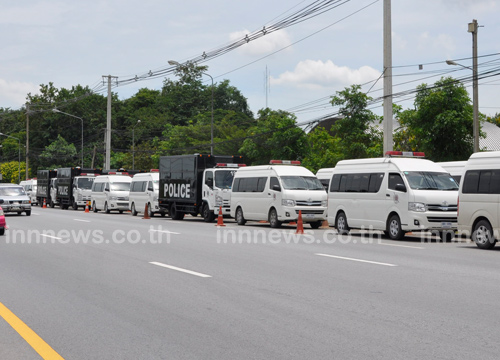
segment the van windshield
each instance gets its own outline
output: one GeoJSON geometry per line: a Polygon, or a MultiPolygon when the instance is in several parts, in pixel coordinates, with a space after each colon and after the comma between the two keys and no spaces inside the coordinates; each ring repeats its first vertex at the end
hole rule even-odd
{"type": "Polygon", "coordinates": [[[316,177],[294,176],[282,176],[281,178],[284,189],[295,190],[326,190],[321,183],[316,177]]]}
{"type": "Polygon", "coordinates": [[[111,191],[129,191],[130,189],[130,183],[118,182],[116,183],[111,183],[110,188],[111,191]]]}
{"type": "Polygon", "coordinates": [[[454,179],[448,173],[426,172],[404,172],[405,175],[411,188],[417,190],[447,190],[449,191],[458,190],[458,185],[454,179]]]}
{"type": "Polygon", "coordinates": [[[235,170],[219,170],[215,171],[215,187],[222,189],[231,189],[234,176],[235,172],[235,170]]]}
{"type": "Polygon", "coordinates": [[[83,189],[91,189],[92,187],[93,181],[94,183],[95,178],[79,178],[77,182],[78,186],[78,188],[83,189]]]}

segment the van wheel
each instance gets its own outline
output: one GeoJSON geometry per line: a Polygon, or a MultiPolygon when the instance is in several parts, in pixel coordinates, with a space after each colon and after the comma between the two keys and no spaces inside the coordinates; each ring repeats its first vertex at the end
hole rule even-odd
{"type": "Polygon", "coordinates": [[[335,222],[335,227],[337,230],[339,235],[346,235],[349,233],[349,229],[346,216],[345,213],[341,212],[337,215],[335,222]]]}
{"type": "Polygon", "coordinates": [[[96,204],[97,203],[93,202],[92,209],[94,213],[97,213],[99,211],[96,206],[96,204]]]}
{"type": "Polygon", "coordinates": [[[172,219],[175,220],[182,220],[184,217],[184,213],[177,211],[175,204],[172,204],[171,208],[170,209],[170,214],[172,219]]]}
{"type": "Polygon", "coordinates": [[[109,210],[107,202],[105,202],[104,207],[104,212],[107,214],[111,213],[110,212],[110,210],[109,210]]]}
{"type": "Polygon", "coordinates": [[[317,221],[309,223],[312,229],[317,229],[322,225],[322,221],[317,221]]]}
{"type": "Polygon", "coordinates": [[[388,235],[390,239],[395,240],[400,240],[404,238],[405,233],[402,229],[401,227],[401,223],[400,219],[398,215],[392,215],[389,220],[388,223],[388,235]]]}
{"type": "Polygon", "coordinates": [[[152,208],[150,203],[148,203],[148,216],[151,217],[149,218],[154,217],[154,212],[153,214],[152,208]]]}
{"type": "Polygon", "coordinates": [[[443,243],[444,242],[451,242],[455,235],[453,230],[443,230],[436,232],[439,234],[437,234],[443,243]]]}
{"type": "Polygon", "coordinates": [[[132,203],[131,210],[132,217],[133,216],[137,216],[138,212],[137,212],[135,207],[135,203],[132,203]]]}
{"type": "Polygon", "coordinates": [[[5,232],[5,228],[0,228],[0,237],[2,234],[3,236],[5,232]]]}
{"type": "Polygon", "coordinates": [[[236,211],[236,216],[235,214],[237,224],[240,225],[245,225],[246,221],[243,215],[243,212],[241,207],[238,207],[236,211]]]}
{"type": "Polygon", "coordinates": [[[269,215],[269,220],[271,228],[277,228],[281,227],[281,223],[282,224],[278,219],[277,211],[274,208],[270,210],[269,215]]]}
{"type": "Polygon", "coordinates": [[[206,203],[203,205],[202,214],[205,222],[213,222],[215,217],[213,211],[210,211],[209,207],[207,203],[206,203]]]}
{"type": "Polygon", "coordinates": [[[491,226],[489,222],[485,220],[480,220],[475,226],[471,237],[478,247],[482,249],[490,249],[494,247],[496,242],[491,226]]]}
{"type": "Polygon", "coordinates": [[[27,210],[26,212],[25,210],[26,216],[30,216],[31,214],[31,210],[27,210]]]}

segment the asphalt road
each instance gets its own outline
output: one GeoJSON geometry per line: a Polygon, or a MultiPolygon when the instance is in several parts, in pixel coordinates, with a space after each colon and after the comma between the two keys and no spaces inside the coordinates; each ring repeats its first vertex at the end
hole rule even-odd
{"type": "MultiPolygon", "coordinates": [[[[64,359],[420,359],[498,359],[500,350],[497,332],[500,328],[500,310],[495,302],[500,293],[500,247],[491,251],[478,250],[472,242],[422,242],[415,236],[402,241],[354,236],[340,240],[329,230],[307,230],[305,235],[296,236],[292,227],[272,231],[267,224],[248,223],[242,228],[229,219],[223,229],[189,216],[181,222],[159,217],[148,220],[126,214],[107,214],[35,207],[31,216],[7,216],[8,231],[0,239],[0,302],[64,359]]],[[[31,346],[9,323],[0,318],[0,359],[39,359],[36,340],[31,346]]]]}

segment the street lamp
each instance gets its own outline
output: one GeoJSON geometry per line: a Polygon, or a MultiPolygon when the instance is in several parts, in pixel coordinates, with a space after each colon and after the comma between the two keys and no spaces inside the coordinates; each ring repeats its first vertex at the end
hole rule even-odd
{"type": "Polygon", "coordinates": [[[52,112],[64,114],[68,116],[76,118],[81,120],[81,166],[83,169],[84,164],[83,159],[83,119],[80,117],[67,113],[61,111],[55,108],[51,110],[54,111],[52,112]]]}
{"type": "Polygon", "coordinates": [[[132,129],[133,141],[132,140],[133,146],[133,163],[132,170],[135,170],[135,135],[134,130],[135,132],[135,127],[141,123],[141,122],[140,118],[135,125],[134,125],[132,129]]]}
{"type": "Polygon", "coordinates": [[[472,70],[473,74],[473,130],[474,148],[474,152],[480,152],[479,143],[479,126],[478,95],[478,88],[477,69],[477,65],[472,68],[458,63],[452,60],[446,60],[446,64],[450,65],[459,66],[467,69],[472,70]]]}
{"type": "MultiPolygon", "coordinates": [[[[1,136],[3,136],[16,139],[18,142],[18,164],[19,162],[18,171],[18,185],[20,182],[20,139],[16,137],[11,136],[3,133],[0,133],[1,136]]],[[[26,175],[28,172],[26,168],[26,170],[26,175]]]]}
{"type": "MultiPolygon", "coordinates": [[[[211,151],[211,155],[215,154],[214,153],[214,141],[213,137],[214,133],[214,112],[213,108],[214,102],[214,84],[213,77],[209,74],[205,72],[201,72],[201,73],[210,77],[211,79],[212,86],[211,87],[211,145],[210,143],[211,151]]],[[[174,60],[170,60],[167,62],[171,65],[178,67],[182,65],[178,62],[174,60]]]]}

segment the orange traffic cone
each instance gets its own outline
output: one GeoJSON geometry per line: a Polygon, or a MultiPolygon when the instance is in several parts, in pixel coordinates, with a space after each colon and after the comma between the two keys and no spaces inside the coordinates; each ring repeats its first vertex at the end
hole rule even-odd
{"type": "Polygon", "coordinates": [[[43,207],[41,208],[47,208],[46,202],[46,198],[44,198],[43,203],[43,207]]]}
{"type": "Polygon", "coordinates": [[[320,229],[329,229],[330,225],[329,227],[329,224],[327,220],[325,220],[322,222],[322,226],[321,224],[320,229]]]}
{"type": "Polygon", "coordinates": [[[89,207],[89,201],[87,201],[86,204],[85,209],[85,213],[89,213],[90,212],[89,207]]]}
{"type": "Polygon", "coordinates": [[[223,219],[222,208],[220,205],[219,210],[218,218],[216,226],[219,227],[223,227],[227,226],[223,223],[223,219]]]}
{"type": "Polygon", "coordinates": [[[144,215],[142,219],[150,219],[148,205],[148,203],[146,203],[144,213],[144,215]]]}
{"type": "Polygon", "coordinates": [[[303,222],[302,218],[302,214],[301,210],[299,210],[299,214],[297,222],[297,225],[296,234],[304,234],[303,222]]]}

